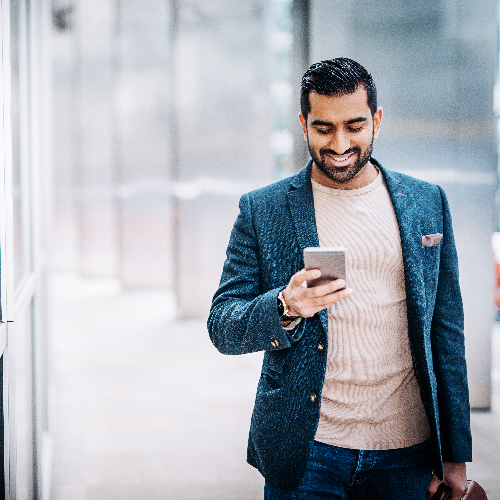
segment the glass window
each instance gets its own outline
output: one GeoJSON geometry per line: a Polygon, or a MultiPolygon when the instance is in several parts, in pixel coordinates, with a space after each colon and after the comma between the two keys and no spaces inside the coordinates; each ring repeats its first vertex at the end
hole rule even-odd
{"type": "Polygon", "coordinates": [[[32,314],[33,302],[30,302],[28,307],[23,311],[19,312],[16,319],[14,333],[10,332],[12,342],[9,343],[9,356],[14,355],[16,360],[15,367],[15,416],[17,460],[16,477],[18,499],[35,499],[33,485],[34,480],[33,475],[33,413],[32,358],[32,314]]]}
{"type": "Polygon", "coordinates": [[[24,1],[11,2],[11,79],[12,153],[13,212],[14,278],[14,289],[18,285],[29,268],[29,206],[29,188],[25,174],[27,166],[26,150],[27,132],[27,65],[26,42],[26,7],[24,1]]]}

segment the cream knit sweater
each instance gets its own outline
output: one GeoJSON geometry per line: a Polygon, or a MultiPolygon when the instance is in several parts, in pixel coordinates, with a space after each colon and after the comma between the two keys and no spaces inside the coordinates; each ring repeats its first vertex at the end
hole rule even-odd
{"type": "Polygon", "coordinates": [[[328,311],[328,355],[325,380],[322,394],[320,419],[315,439],[328,444],[354,449],[377,450],[407,447],[424,441],[430,437],[430,431],[413,368],[408,337],[404,273],[399,230],[390,198],[380,173],[371,184],[359,189],[339,190],[325,187],[313,181],[313,194],[320,246],[341,246],[347,248],[347,278],[353,292],[351,296],[331,306],[328,311]]]}

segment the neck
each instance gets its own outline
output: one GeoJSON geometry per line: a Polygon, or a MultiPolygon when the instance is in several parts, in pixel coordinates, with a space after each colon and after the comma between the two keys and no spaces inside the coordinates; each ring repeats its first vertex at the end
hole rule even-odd
{"type": "Polygon", "coordinates": [[[313,160],[311,171],[311,179],[316,182],[324,186],[331,188],[348,190],[351,189],[359,189],[369,184],[375,180],[378,174],[378,170],[370,161],[357,173],[355,177],[345,182],[338,182],[333,180],[324,174],[317,166],[313,160]]]}

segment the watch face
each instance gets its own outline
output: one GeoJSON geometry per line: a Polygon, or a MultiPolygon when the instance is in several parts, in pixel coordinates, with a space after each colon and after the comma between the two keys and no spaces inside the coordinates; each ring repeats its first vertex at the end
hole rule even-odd
{"type": "Polygon", "coordinates": [[[285,309],[283,301],[278,297],[277,299],[278,313],[280,317],[283,316],[285,309]]]}

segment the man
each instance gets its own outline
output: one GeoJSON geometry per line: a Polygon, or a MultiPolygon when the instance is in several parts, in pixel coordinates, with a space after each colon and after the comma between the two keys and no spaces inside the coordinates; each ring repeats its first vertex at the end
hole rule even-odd
{"type": "Polygon", "coordinates": [[[247,460],[264,475],[266,499],[413,499],[432,495],[442,481],[452,488],[452,499],[460,499],[467,490],[465,462],[471,460],[471,441],[463,330],[463,312],[458,280],[457,258],[447,200],[442,188],[383,168],[370,154],[382,121],[382,109],[377,107],[376,89],[370,74],[354,60],[340,58],[313,64],[302,79],[300,120],[312,160],[299,174],[241,197],[240,212],[233,229],[219,289],[215,294],[208,324],[211,340],[222,353],[235,354],[264,350],[264,359],[252,419],[247,460]],[[307,282],[321,275],[318,270],[304,270],[303,251],[304,247],[339,246],[346,247],[349,287],[341,279],[309,288],[307,282]]]}

